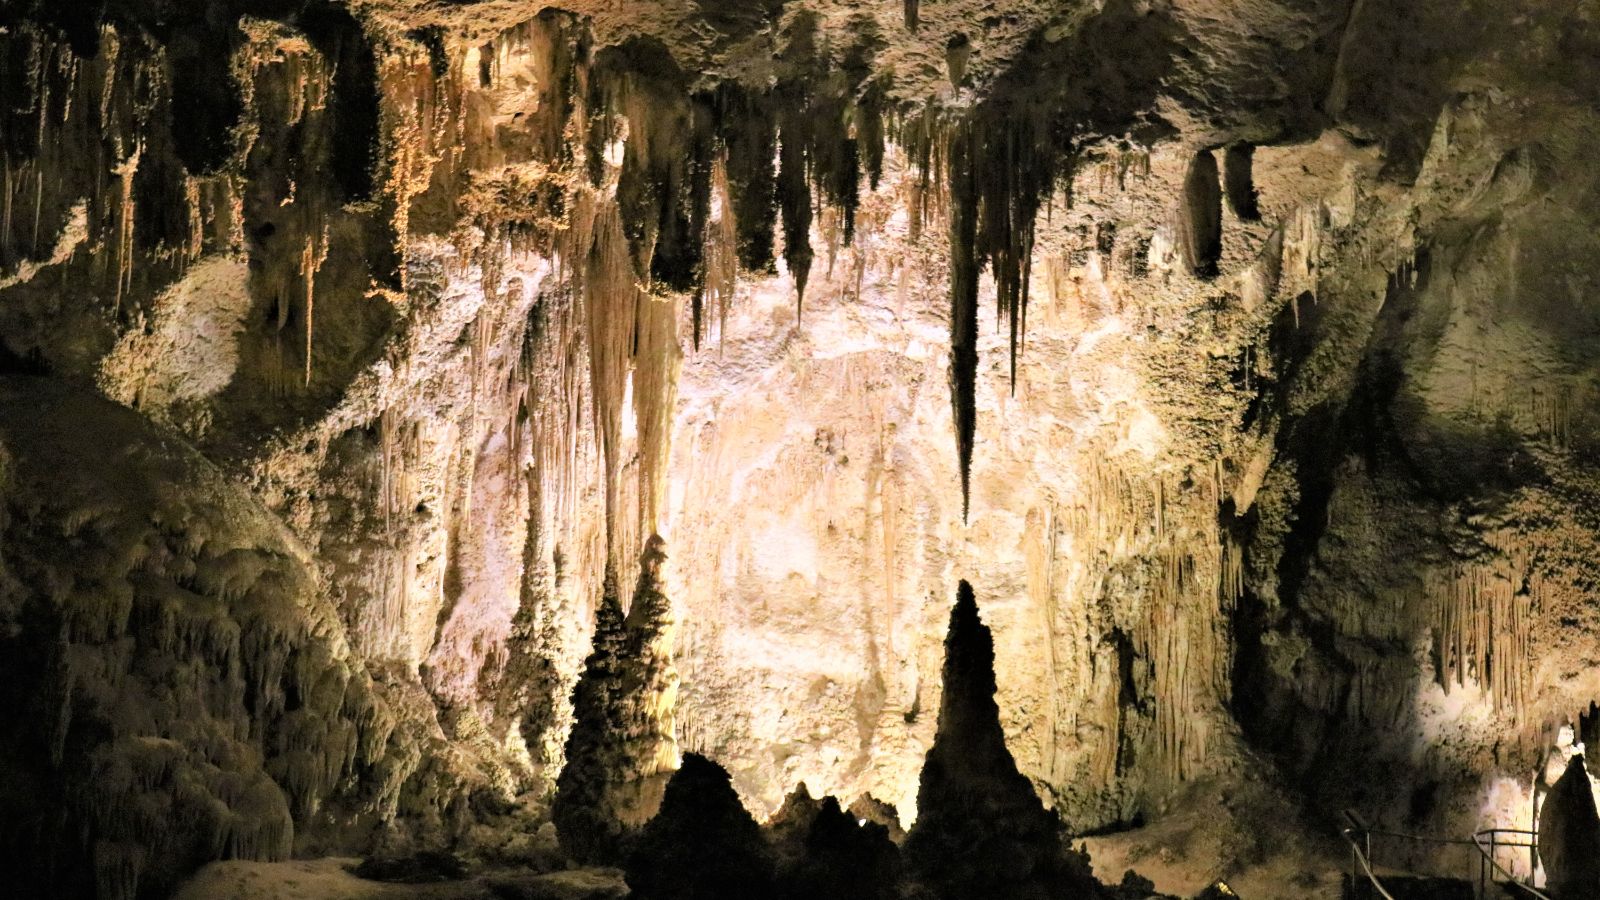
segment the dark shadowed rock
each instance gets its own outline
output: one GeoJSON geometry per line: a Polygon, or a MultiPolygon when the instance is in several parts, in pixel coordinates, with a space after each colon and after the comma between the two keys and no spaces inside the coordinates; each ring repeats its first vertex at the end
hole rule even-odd
{"type": "Polygon", "coordinates": [[[757,824],[741,804],[724,769],[698,754],[686,754],[682,766],[668,783],[659,813],[642,829],[626,868],[626,882],[638,900],[737,900],[770,896],[773,886],[773,860],[757,824]]]}
{"type": "Polygon", "coordinates": [[[1540,812],[1538,831],[1539,850],[1544,864],[1551,895],[1559,900],[1589,900],[1600,897],[1600,819],[1582,754],[1570,758],[1566,770],[1548,795],[1540,812]]]}
{"type": "Polygon", "coordinates": [[[935,741],[925,760],[918,795],[918,818],[906,842],[906,856],[914,875],[938,896],[952,900],[985,897],[1031,898],[1093,896],[1098,889],[1083,860],[1063,851],[1056,816],[1044,808],[1006,746],[995,698],[993,641],[989,628],[981,622],[971,585],[962,580],[950,621],[943,672],[944,689],[935,741]]]}
{"type": "Polygon", "coordinates": [[[822,800],[812,819],[804,843],[804,854],[797,863],[783,873],[780,896],[794,900],[829,897],[833,900],[885,900],[897,896],[900,871],[899,853],[883,825],[861,821],[841,809],[835,797],[822,800]]]}

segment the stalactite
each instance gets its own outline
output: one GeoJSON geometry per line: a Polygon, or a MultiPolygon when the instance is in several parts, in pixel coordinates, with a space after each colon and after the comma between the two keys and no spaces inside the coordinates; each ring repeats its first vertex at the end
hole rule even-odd
{"type": "Polygon", "coordinates": [[[950,176],[951,312],[950,379],[964,522],[970,510],[970,476],[976,420],[977,320],[979,265],[977,239],[977,223],[979,196],[976,152],[978,139],[970,124],[962,124],[950,143],[950,176]]]}
{"type": "Polygon", "coordinates": [[[681,353],[677,335],[678,303],[675,298],[646,295],[641,300],[638,317],[634,377],[634,408],[639,459],[639,534],[652,534],[659,529],[667,482],[673,414],[676,405],[678,376],[681,365],[681,353]]]}
{"type": "Polygon", "coordinates": [[[608,555],[615,559],[628,555],[626,548],[635,546],[629,538],[633,523],[621,516],[622,478],[622,435],[621,424],[630,365],[633,355],[639,304],[645,301],[636,281],[629,246],[616,205],[604,199],[590,198],[587,202],[596,204],[589,216],[593,224],[590,246],[578,250],[585,258],[581,287],[583,316],[586,323],[591,392],[596,431],[604,467],[608,546],[608,555]]]}
{"type": "Polygon", "coordinates": [[[736,226],[739,266],[747,272],[764,273],[772,271],[774,262],[774,235],[777,212],[776,182],[773,161],[778,149],[776,105],[731,82],[719,88],[716,100],[720,118],[720,131],[726,154],[726,167],[736,226]]]}
{"type": "Polygon", "coordinates": [[[904,17],[905,27],[914,33],[919,29],[919,0],[904,0],[904,17]]]}
{"type": "Polygon", "coordinates": [[[810,245],[810,234],[812,218],[812,195],[807,175],[806,152],[810,115],[803,105],[797,106],[791,99],[780,113],[779,158],[777,194],[782,214],[784,242],[784,261],[796,287],[796,309],[798,317],[803,309],[805,291],[814,255],[810,245]]]}
{"type": "MultiPolygon", "coordinates": [[[[707,302],[716,310],[719,341],[726,333],[727,314],[736,292],[738,267],[738,226],[731,197],[725,161],[720,159],[715,166],[713,176],[713,199],[710,223],[707,230],[703,292],[707,302]]],[[[694,346],[698,351],[701,333],[697,319],[694,346]]]]}
{"type": "Polygon", "coordinates": [[[1529,646],[1532,615],[1538,605],[1531,555],[1523,538],[1515,530],[1503,529],[1484,535],[1487,552],[1476,558],[1453,561],[1447,568],[1442,585],[1433,585],[1436,612],[1435,653],[1439,683],[1448,691],[1452,685],[1465,685],[1470,678],[1489,695],[1495,708],[1521,721],[1532,691],[1529,646]]]}
{"type": "Polygon", "coordinates": [[[379,415],[379,433],[381,472],[380,500],[383,511],[386,532],[393,532],[396,519],[413,504],[414,488],[408,461],[419,458],[421,441],[418,422],[406,422],[392,406],[379,415]]]}
{"type": "Polygon", "coordinates": [[[316,276],[327,256],[327,236],[325,227],[321,232],[306,235],[300,258],[300,277],[303,284],[305,342],[304,347],[304,387],[310,387],[313,369],[313,336],[315,285],[316,276]]]}
{"type": "Polygon", "coordinates": [[[857,134],[856,139],[863,153],[862,161],[870,191],[878,191],[882,175],[886,141],[884,120],[889,101],[887,88],[882,78],[870,81],[863,90],[856,110],[857,134]]]}
{"type": "MultiPolygon", "coordinates": [[[[120,312],[124,295],[131,287],[134,264],[134,208],[133,189],[134,179],[139,167],[141,148],[135,148],[112,169],[119,180],[119,198],[117,226],[117,262],[114,310],[120,312]]],[[[36,195],[35,208],[34,235],[35,255],[37,254],[38,215],[42,204],[42,197],[36,195]]]]}

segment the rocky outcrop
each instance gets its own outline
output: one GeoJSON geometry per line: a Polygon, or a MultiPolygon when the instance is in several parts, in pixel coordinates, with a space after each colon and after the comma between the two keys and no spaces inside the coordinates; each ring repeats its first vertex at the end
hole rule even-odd
{"type": "Polygon", "coordinates": [[[33,861],[10,876],[18,895],[123,899],[158,895],[191,869],[214,858],[284,860],[298,847],[357,848],[404,809],[412,831],[450,815],[430,800],[459,787],[460,772],[420,769],[422,754],[431,748],[425,712],[389,688],[352,654],[343,625],[319,585],[308,552],[280,522],[182,441],[132,412],[53,381],[12,376],[0,379],[0,664],[9,714],[0,727],[0,800],[9,812],[0,823],[0,856],[33,861]]]}

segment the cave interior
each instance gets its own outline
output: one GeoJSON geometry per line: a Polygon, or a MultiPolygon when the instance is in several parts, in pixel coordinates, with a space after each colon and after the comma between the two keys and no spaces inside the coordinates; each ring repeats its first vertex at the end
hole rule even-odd
{"type": "Polygon", "coordinates": [[[6,0],[0,10],[0,695],[0,896],[112,900],[779,900],[1600,898],[1600,789],[1583,752],[1600,738],[1600,341],[1600,2],[1584,0],[6,0]]]}

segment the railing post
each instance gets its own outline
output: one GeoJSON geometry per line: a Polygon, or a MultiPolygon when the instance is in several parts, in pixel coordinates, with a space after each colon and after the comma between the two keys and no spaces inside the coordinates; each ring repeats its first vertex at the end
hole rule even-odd
{"type": "MultiPolygon", "coordinates": [[[[1478,896],[1479,900],[1487,900],[1487,893],[1485,883],[1485,872],[1486,868],[1484,859],[1481,852],[1476,852],[1478,859],[1478,896]]],[[[1476,838],[1474,838],[1474,851],[1480,850],[1476,845],[1476,838]]]]}

